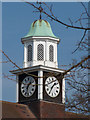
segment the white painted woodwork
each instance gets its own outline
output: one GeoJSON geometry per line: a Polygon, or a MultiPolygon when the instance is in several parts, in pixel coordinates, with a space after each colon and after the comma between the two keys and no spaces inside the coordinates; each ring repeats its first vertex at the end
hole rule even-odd
{"type": "Polygon", "coordinates": [[[43,100],[43,72],[44,71],[40,70],[38,72],[38,77],[41,77],[39,78],[38,79],[38,98],[39,100],[43,100]]]}
{"type": "Polygon", "coordinates": [[[62,102],[64,105],[65,101],[65,78],[63,78],[62,81],[62,102]]]}
{"type": "MultiPolygon", "coordinates": [[[[60,73],[64,73],[66,71],[58,68],[57,69],[53,67],[51,67],[39,65],[40,66],[35,66],[27,68],[23,69],[25,68],[22,68],[23,72],[25,72],[32,71],[30,72],[38,71],[38,69],[42,70],[43,71],[51,72],[60,73]]],[[[18,70],[9,71],[13,74],[19,74],[17,75],[22,74],[22,72],[19,68],[18,70]]]]}
{"type": "Polygon", "coordinates": [[[23,66],[24,68],[33,66],[42,65],[50,67],[58,68],[57,55],[57,44],[59,41],[59,39],[50,38],[42,37],[36,37],[34,38],[26,39],[26,42],[24,37],[24,43],[23,41],[24,47],[24,65],[23,66]],[[42,61],[38,61],[37,58],[37,47],[39,44],[43,44],[44,48],[44,60],[42,61]],[[49,61],[49,46],[52,45],[53,45],[54,49],[54,61],[53,62],[49,61]],[[27,57],[28,53],[28,45],[32,45],[32,61],[27,62],[29,61],[27,59],[28,55],[27,57]]]}
{"type": "Polygon", "coordinates": [[[20,101],[19,100],[19,86],[18,75],[16,75],[16,102],[20,101]]]}

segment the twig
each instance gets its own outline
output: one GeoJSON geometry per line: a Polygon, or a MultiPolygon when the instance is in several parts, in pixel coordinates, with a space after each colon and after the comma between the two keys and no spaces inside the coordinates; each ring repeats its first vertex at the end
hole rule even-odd
{"type": "Polygon", "coordinates": [[[0,50],[11,63],[16,67],[23,73],[27,74],[28,75],[30,75],[34,77],[37,77],[38,79],[38,76],[30,74],[29,74],[28,73],[23,71],[18,65],[15,65],[17,64],[13,62],[4,52],[4,50],[3,52],[0,48],[0,50]]]}
{"type": "Polygon", "coordinates": [[[6,78],[13,81],[18,82],[14,79],[9,77],[3,73],[4,78],[6,78]]]}
{"type": "Polygon", "coordinates": [[[83,36],[80,41],[77,48],[72,52],[72,54],[76,52],[80,46],[80,45],[86,34],[87,30],[85,30],[83,36]]]}
{"type": "Polygon", "coordinates": [[[50,11],[52,16],[56,19],[56,18],[52,11],[52,6],[50,7],[44,2],[42,2],[49,10],[50,11]]]}
{"type": "Polygon", "coordinates": [[[0,63],[8,63],[10,61],[0,61],[0,63]]]}
{"type": "Polygon", "coordinates": [[[82,1],[81,3],[84,8],[86,12],[88,17],[90,17],[90,16],[87,11],[87,9],[83,3],[82,1]]]}
{"type": "Polygon", "coordinates": [[[72,26],[73,26],[73,23],[69,17],[69,20],[72,26]]]}
{"type": "MultiPolygon", "coordinates": [[[[63,25],[69,28],[72,28],[85,30],[90,30],[90,28],[81,27],[69,25],[61,21],[55,17],[54,17],[47,13],[43,10],[42,9],[42,13],[46,14],[46,15],[50,18],[63,25]]],[[[29,2],[27,2],[23,0],[21,0],[28,4],[32,6],[40,11],[39,7],[38,7],[33,4],[29,2]]]]}
{"type": "Polygon", "coordinates": [[[71,71],[73,69],[77,67],[90,58],[90,55],[88,56],[78,63],[70,68],[71,69],[66,70],[63,74],[64,75],[71,71]]]}

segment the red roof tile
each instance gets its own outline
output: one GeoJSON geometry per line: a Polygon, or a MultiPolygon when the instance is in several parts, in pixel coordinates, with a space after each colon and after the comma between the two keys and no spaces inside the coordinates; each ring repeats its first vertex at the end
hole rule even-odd
{"type": "MultiPolygon", "coordinates": [[[[68,120],[70,120],[70,118],[75,118],[79,118],[79,120],[89,120],[90,118],[90,116],[80,115],[82,114],[77,114],[69,112],[65,112],[65,106],[62,104],[58,104],[50,102],[44,101],[34,101],[30,103],[27,104],[27,105],[16,103],[14,103],[2,101],[0,103],[2,103],[2,118],[58,118],[62,118],[62,120],[65,118],[69,118],[68,120]]],[[[0,116],[1,118],[1,114],[0,116]]],[[[38,119],[34,119],[36,120],[38,119]]]]}

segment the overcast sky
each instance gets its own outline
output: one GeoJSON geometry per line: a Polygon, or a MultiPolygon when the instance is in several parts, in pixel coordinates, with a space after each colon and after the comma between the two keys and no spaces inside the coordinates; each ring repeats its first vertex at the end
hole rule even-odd
{"type": "MultiPolygon", "coordinates": [[[[3,50],[11,59],[14,62],[19,66],[22,68],[23,66],[23,45],[21,42],[21,38],[27,34],[29,30],[31,23],[38,19],[39,19],[39,13],[32,12],[36,10],[31,6],[23,2],[14,2],[10,3],[8,2],[2,4],[2,46],[3,50]]],[[[71,63],[72,61],[72,59],[79,59],[80,61],[80,56],[84,53],[78,52],[77,52],[74,54],[71,53],[76,49],[76,45],[79,41],[83,35],[83,31],[82,30],[78,30],[67,28],[64,26],[54,21],[52,21],[44,15],[42,13],[42,19],[43,19],[47,20],[50,24],[52,28],[53,33],[60,38],[60,42],[58,46],[58,60],[59,68],[62,68],[61,64],[62,65],[66,65],[71,63]]],[[[62,21],[66,23],[70,24],[69,18],[74,22],[79,18],[82,12],[84,12],[84,9],[82,5],[78,2],[77,3],[73,2],[72,3],[68,2],[62,2],[54,3],[56,2],[48,3],[48,5],[53,4],[53,13],[62,21]]],[[[16,82],[10,80],[6,78],[3,78],[3,100],[6,101],[15,102],[16,100],[16,82]]],[[[7,75],[11,75],[12,74],[8,71],[16,69],[11,63],[3,63],[3,70],[2,72],[7,75]]],[[[4,55],[3,57],[3,61],[7,61],[7,60],[4,55]]],[[[85,3],[85,4],[87,8],[87,3],[85,3]]],[[[79,25],[77,24],[76,24],[77,26],[79,25]]]]}

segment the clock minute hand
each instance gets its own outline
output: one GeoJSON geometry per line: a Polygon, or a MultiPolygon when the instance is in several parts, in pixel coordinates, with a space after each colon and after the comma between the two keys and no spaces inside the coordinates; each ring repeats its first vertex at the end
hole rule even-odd
{"type": "Polygon", "coordinates": [[[58,80],[53,80],[55,81],[50,81],[52,82],[48,83],[44,85],[48,86],[48,84],[50,84],[58,80]]]}

